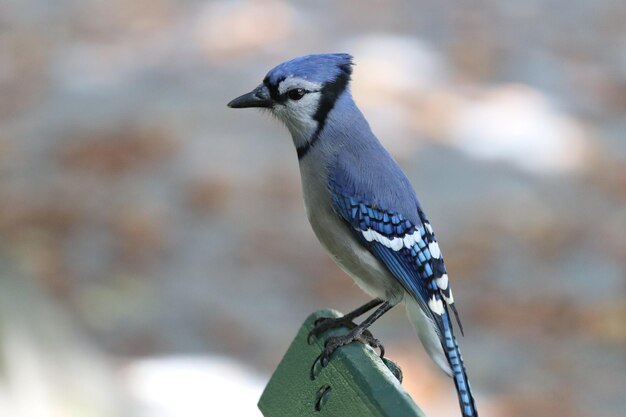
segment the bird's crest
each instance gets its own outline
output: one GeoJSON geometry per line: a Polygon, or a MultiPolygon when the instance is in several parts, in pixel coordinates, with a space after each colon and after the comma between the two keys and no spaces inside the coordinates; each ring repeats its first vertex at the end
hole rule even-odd
{"type": "Polygon", "coordinates": [[[334,81],[341,76],[349,78],[352,72],[353,59],[351,55],[343,53],[338,53],[334,54],[315,54],[302,56],[282,63],[269,71],[264,80],[264,84],[269,87],[277,87],[281,82],[287,78],[293,77],[303,79],[314,83],[325,84],[334,81]]]}

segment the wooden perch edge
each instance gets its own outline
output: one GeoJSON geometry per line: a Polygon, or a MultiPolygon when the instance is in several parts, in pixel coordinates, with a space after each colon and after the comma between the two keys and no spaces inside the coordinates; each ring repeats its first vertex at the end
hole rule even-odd
{"type": "Polygon", "coordinates": [[[360,343],[355,343],[339,348],[333,355],[328,365],[324,369],[318,363],[314,370],[312,379],[311,368],[323,347],[326,336],[348,332],[345,328],[328,331],[319,338],[312,338],[309,345],[307,338],[315,320],[321,317],[338,317],[342,315],[335,310],[320,310],[307,318],[267,385],[257,405],[265,417],[322,417],[326,416],[341,417],[346,416],[369,417],[426,417],[401,385],[390,369],[399,369],[392,361],[380,359],[373,349],[360,343]]]}

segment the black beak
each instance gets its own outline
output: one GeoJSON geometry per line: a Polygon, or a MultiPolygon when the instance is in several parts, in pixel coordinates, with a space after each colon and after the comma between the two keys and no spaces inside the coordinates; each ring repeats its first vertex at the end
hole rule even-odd
{"type": "Polygon", "coordinates": [[[263,83],[256,88],[252,91],[234,99],[228,103],[228,107],[235,108],[248,108],[252,107],[261,108],[272,108],[273,102],[270,96],[268,89],[263,83]]]}

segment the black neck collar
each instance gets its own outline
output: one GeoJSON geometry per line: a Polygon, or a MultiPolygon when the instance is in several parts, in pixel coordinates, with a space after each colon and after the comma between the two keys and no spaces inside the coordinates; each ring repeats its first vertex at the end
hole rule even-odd
{"type": "Polygon", "coordinates": [[[313,118],[317,123],[317,128],[309,140],[303,145],[296,148],[298,159],[302,160],[319,139],[321,133],[325,126],[328,115],[333,108],[338,98],[347,88],[350,78],[350,67],[343,69],[335,80],[324,85],[321,90],[321,96],[319,106],[313,118]]]}

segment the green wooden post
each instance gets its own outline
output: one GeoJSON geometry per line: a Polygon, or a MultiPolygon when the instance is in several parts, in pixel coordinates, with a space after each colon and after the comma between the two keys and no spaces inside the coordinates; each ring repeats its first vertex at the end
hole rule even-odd
{"type": "Polygon", "coordinates": [[[323,368],[318,364],[311,375],[311,367],[323,348],[325,338],[330,335],[345,333],[347,329],[330,330],[319,338],[312,338],[309,345],[307,338],[315,320],[321,317],[339,317],[339,313],[333,310],[321,310],[311,315],[304,323],[266,387],[258,403],[259,408],[265,417],[322,417],[326,416],[341,417],[425,417],[423,413],[412,400],[392,371],[401,376],[401,372],[393,362],[380,359],[372,348],[355,342],[337,350],[328,365],[323,368]]]}

